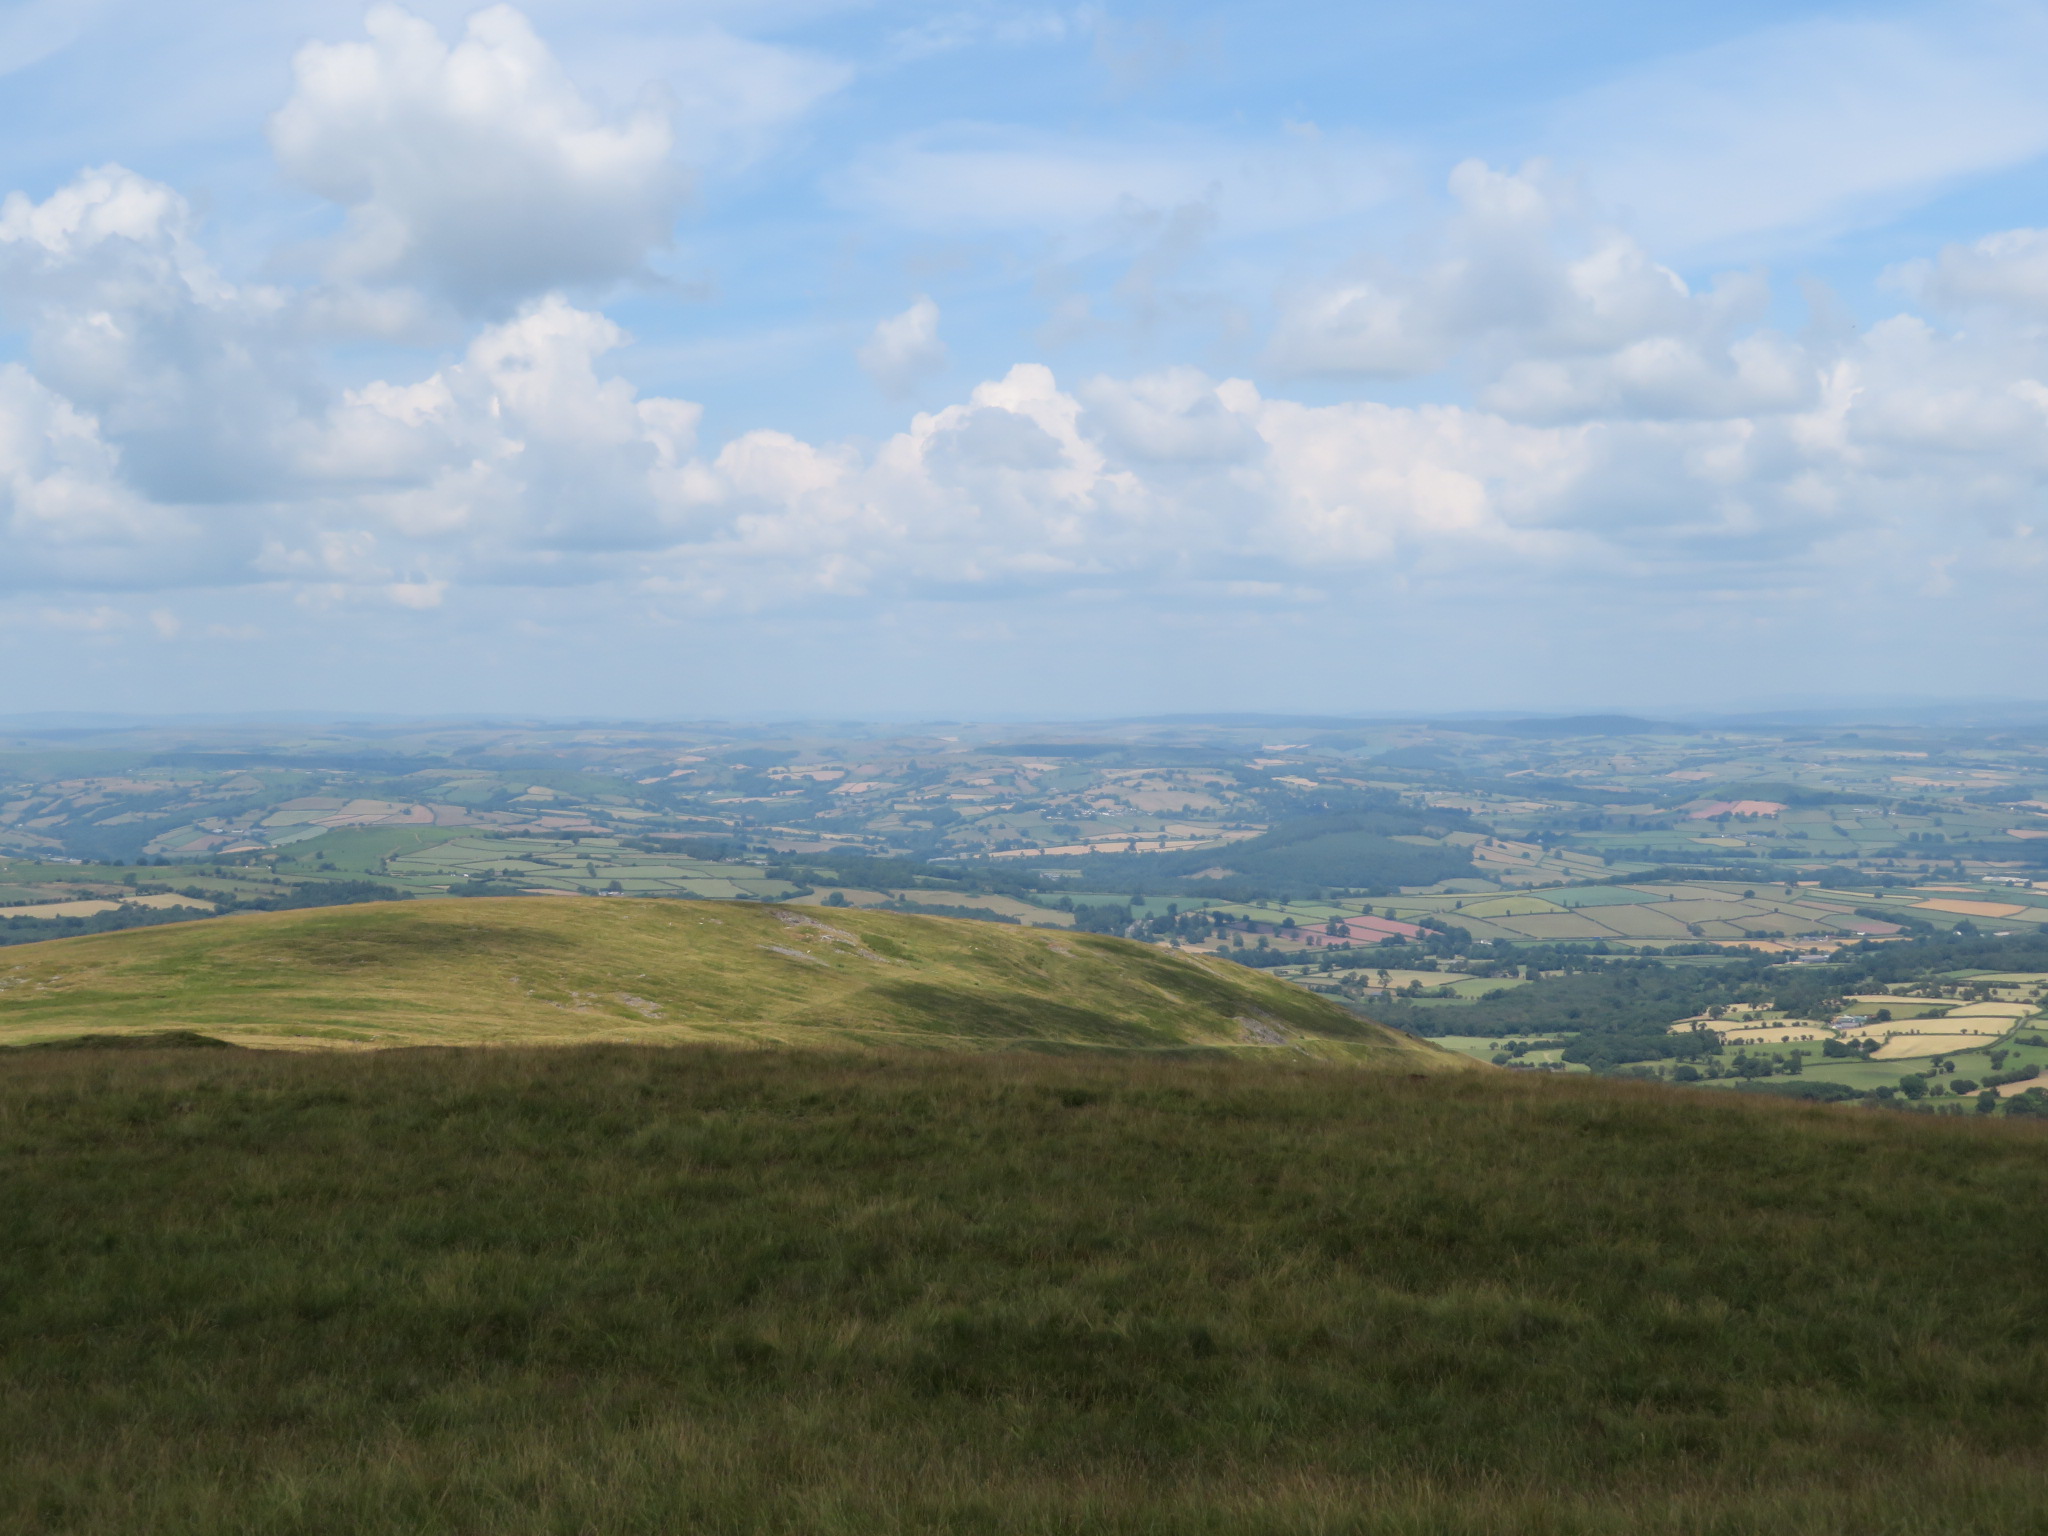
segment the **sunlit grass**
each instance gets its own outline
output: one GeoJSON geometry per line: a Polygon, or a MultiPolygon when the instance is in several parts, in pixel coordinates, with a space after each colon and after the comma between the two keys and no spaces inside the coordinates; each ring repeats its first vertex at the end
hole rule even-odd
{"type": "Polygon", "coordinates": [[[1466,1069],[1464,1060],[1361,1019],[1332,1002],[1247,968],[1099,935],[863,911],[804,912],[755,904],[547,897],[418,901],[260,914],[25,946],[0,953],[0,1045],[33,1043],[88,1033],[188,1029],[267,1047],[347,1049],[394,1045],[748,1041],[798,1045],[890,1044],[962,1050],[1030,1046],[1126,1050],[1289,1051],[1425,1071],[1466,1069]]]}

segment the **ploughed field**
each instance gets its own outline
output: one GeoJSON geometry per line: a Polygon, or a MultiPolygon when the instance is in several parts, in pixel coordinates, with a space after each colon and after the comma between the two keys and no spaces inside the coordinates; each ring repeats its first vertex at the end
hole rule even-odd
{"type": "Polygon", "coordinates": [[[2048,1141],[2037,1127],[1805,1106],[1603,1080],[1336,1071],[1278,1049],[1251,1059],[602,1045],[480,1051],[18,1050],[0,1059],[0,1532],[134,1533],[1074,1533],[2020,1533],[2048,1529],[2048,1141]]]}
{"type": "Polygon", "coordinates": [[[1216,958],[1185,956],[1118,938],[887,913],[663,900],[533,897],[398,902],[263,913],[20,946],[0,953],[0,1046],[179,1029],[269,1048],[624,1041],[1059,1049],[1206,1050],[1310,1056],[1421,1072],[1469,1070],[1466,1059],[1369,1021],[1288,983],[1216,958]]]}

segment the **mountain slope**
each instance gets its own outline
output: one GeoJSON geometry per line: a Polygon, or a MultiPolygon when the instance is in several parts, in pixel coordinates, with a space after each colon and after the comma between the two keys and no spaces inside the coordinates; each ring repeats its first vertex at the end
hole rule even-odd
{"type": "Polygon", "coordinates": [[[894,1043],[959,1048],[1277,1049],[1423,1072],[1463,1070],[1464,1059],[1352,1015],[1323,999],[1243,967],[1099,936],[873,912],[814,912],[749,904],[607,899],[512,898],[407,902],[260,914],[25,946],[0,955],[0,1044],[25,1044],[88,1033],[194,1030],[251,1045],[311,1047],[623,1040],[716,1040],[798,1044],[894,1043]]]}

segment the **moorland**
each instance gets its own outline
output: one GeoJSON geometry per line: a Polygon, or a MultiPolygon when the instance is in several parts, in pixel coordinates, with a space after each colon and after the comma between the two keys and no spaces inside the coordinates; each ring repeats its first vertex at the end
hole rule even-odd
{"type": "Polygon", "coordinates": [[[0,1361],[0,1532],[279,1536],[563,1532],[1396,1533],[1401,1536],[2028,1533],[2048,1510],[2048,1227],[2048,1131],[2034,1124],[1873,1113],[1578,1077],[1481,1072],[1425,1077],[1235,1060],[612,1047],[335,1052],[38,1050],[9,1052],[0,1071],[0,1361]]]}
{"type": "Polygon", "coordinates": [[[18,947],[0,956],[0,1046],[32,1046],[96,1035],[112,1040],[172,1032],[276,1049],[623,1042],[1149,1052],[1272,1053],[1421,1072],[1470,1070],[1470,1062],[1269,975],[1210,957],[1175,954],[1122,938],[855,910],[827,913],[781,906],[527,897],[492,901],[409,901],[265,912],[18,947]]]}

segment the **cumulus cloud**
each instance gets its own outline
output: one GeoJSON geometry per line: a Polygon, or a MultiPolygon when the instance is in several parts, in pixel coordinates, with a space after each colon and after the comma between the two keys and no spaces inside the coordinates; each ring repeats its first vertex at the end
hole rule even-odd
{"type": "MultiPolygon", "coordinates": [[[[1361,267],[1289,296],[1272,355],[1300,373],[1462,374],[1459,403],[1307,400],[1188,366],[1070,380],[1022,363],[868,445],[758,430],[700,446],[697,405],[636,390],[610,362],[628,338],[614,321],[533,275],[501,282],[429,227],[376,275],[438,281],[449,295],[500,306],[453,356],[342,387],[326,376],[317,339],[335,292],[230,282],[208,260],[191,207],[173,190],[114,166],[87,171],[40,203],[18,195],[0,204],[0,294],[27,335],[27,362],[0,366],[0,572],[15,586],[97,591],[273,585],[309,600],[429,612],[480,586],[587,587],[707,611],[903,598],[1207,592],[1218,601],[1296,602],[1388,583],[1663,591],[1867,580],[2026,565],[2048,470],[2048,339],[2038,327],[2044,237],[2023,229],[1939,253],[1914,279],[1967,324],[1902,315],[1833,340],[1788,337],[1765,324],[1771,295],[1754,273],[1690,285],[1538,166],[1513,174],[1470,163],[1452,177],[1452,214],[1417,261],[1361,267]]],[[[427,159],[448,153],[450,101],[488,125],[509,101],[543,100],[587,130],[597,163],[637,165],[634,133],[583,112],[510,12],[485,12],[453,49],[403,12],[375,12],[369,42],[303,66],[293,129],[333,147],[335,123],[422,121],[427,159]]],[[[945,364],[937,304],[923,297],[877,326],[860,359],[883,387],[905,391],[945,364]]],[[[610,239],[614,276],[645,253],[644,234],[610,239]]],[[[376,173],[354,206],[403,207],[376,173]]],[[[538,150],[514,134],[504,164],[538,150]]]]}
{"type": "Polygon", "coordinates": [[[671,157],[672,135],[666,116],[649,108],[610,122],[580,93],[519,12],[500,4],[472,15],[460,40],[450,47],[431,23],[384,3],[366,17],[366,41],[308,44],[295,59],[295,93],[270,124],[279,165],[296,181],[348,210],[348,229],[334,255],[334,273],[341,280],[418,284],[471,311],[502,310],[553,287],[611,283],[640,273],[650,252],[666,244],[687,189],[671,157]]]}
{"type": "Polygon", "coordinates": [[[85,172],[38,204],[16,193],[0,205],[0,291],[13,319],[24,328],[37,378],[91,418],[119,451],[124,472],[140,494],[160,503],[227,503],[247,500],[280,488],[293,424],[319,392],[317,365],[293,330],[290,300],[276,289],[231,285],[216,272],[195,242],[193,217],[185,200],[172,190],[114,165],[85,172]]]}
{"type": "Polygon", "coordinates": [[[1215,381],[1197,368],[1182,366],[1127,380],[1101,377],[1085,382],[1078,393],[1087,408],[1087,424],[1106,449],[1129,462],[1179,466],[1240,461],[1255,451],[1258,436],[1242,414],[1229,402],[1242,397],[1219,389],[1215,381]]]}
{"type": "Polygon", "coordinates": [[[2048,231],[2025,228],[1994,233],[1969,244],[1950,244],[1932,261],[1911,262],[1889,276],[1936,306],[1949,309],[1988,308],[2048,319],[2048,231]]]}
{"type": "Polygon", "coordinates": [[[1358,270],[1289,295],[1269,350],[1274,365],[1290,372],[1402,377],[1439,371],[1468,348],[1491,346],[1547,356],[1604,353],[1649,335],[1695,331],[1730,309],[1755,308],[1756,294],[1731,291],[1696,297],[1676,273],[1655,261],[1629,236],[1588,219],[1574,191],[1539,164],[1511,174],[1468,160],[1448,178],[1452,207],[1421,260],[1364,262],[1358,270]]]}
{"type": "MultiPolygon", "coordinates": [[[[697,405],[677,400],[639,397],[621,380],[600,376],[598,360],[625,339],[608,319],[553,296],[478,334],[461,361],[411,384],[378,382],[347,392],[304,441],[300,471],[328,494],[308,502],[305,522],[272,538],[259,562],[264,573],[296,579],[384,583],[400,572],[430,569],[482,580],[587,581],[612,572],[612,556],[664,547],[686,533],[697,405]]],[[[398,592],[441,594],[430,581],[411,580],[390,588],[396,601],[428,606],[398,592]]]]}
{"type": "Polygon", "coordinates": [[[1540,164],[1509,174],[1473,161],[1458,166],[1448,182],[1454,208],[1420,261],[1373,263],[1287,296],[1269,350],[1269,363],[1286,373],[1401,378],[1459,368],[1473,378],[1482,404],[1516,420],[1558,422],[1608,418],[1703,419],[1794,410],[1814,399],[1816,361],[1788,339],[1762,326],[1771,296],[1758,272],[1730,272],[1698,291],[1623,232],[1592,217],[1579,195],[1540,164]]]}
{"type": "Polygon", "coordinates": [[[899,396],[911,393],[922,380],[946,368],[950,356],[938,333],[939,309],[928,296],[919,295],[905,311],[880,321],[857,355],[861,366],[886,393],[899,396]]]}
{"type": "MultiPolygon", "coordinates": [[[[39,368],[0,371],[0,477],[7,489],[6,567],[31,581],[91,587],[274,583],[428,610],[464,586],[621,584],[702,607],[1111,588],[1296,593],[1374,580],[1735,582],[1756,571],[1822,573],[1849,548],[1894,559],[2015,539],[2048,479],[2048,347],[2008,328],[1983,339],[1902,316],[1825,358],[1758,331],[1708,351],[1710,296],[1605,306],[1600,287],[1538,268],[1532,333],[1560,356],[1518,353],[1472,405],[1304,404],[1187,367],[1063,386],[1047,367],[1022,364],[867,449],[758,430],[700,451],[695,404],[640,394],[604,366],[625,336],[607,317],[551,294],[478,331],[460,358],[419,377],[302,393],[247,421],[251,493],[171,496],[149,449],[168,423],[209,440],[206,380],[227,380],[230,407],[282,376],[248,362],[290,332],[288,304],[222,284],[189,248],[188,218],[178,200],[126,173],[98,172],[46,202],[0,208],[0,254],[51,293],[36,334],[39,368]],[[1644,409],[1660,390],[1686,408],[1644,409]],[[1669,352],[1684,326],[1694,357],[1669,352]]],[[[885,362],[933,337],[914,305],[885,362]]]]}
{"type": "Polygon", "coordinates": [[[15,590],[145,588],[205,579],[212,569],[209,530],[183,511],[153,503],[124,481],[116,452],[102,437],[95,422],[16,365],[0,366],[0,518],[0,583],[15,590]]]}

